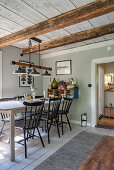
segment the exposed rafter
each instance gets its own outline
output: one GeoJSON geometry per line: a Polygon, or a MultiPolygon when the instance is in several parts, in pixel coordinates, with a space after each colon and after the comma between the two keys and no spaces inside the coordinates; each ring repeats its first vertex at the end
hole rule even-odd
{"type": "Polygon", "coordinates": [[[103,15],[110,12],[114,10],[114,0],[105,0],[101,1],[96,1],[94,2],[79,8],[68,12],[60,15],[56,17],[50,19],[34,25],[20,31],[13,33],[2,38],[0,38],[0,47],[6,46],[29,38],[43,34],[49,32],[75,24],[86,20],[91,19],[95,17],[103,15]]]}
{"type": "MultiPolygon", "coordinates": [[[[81,32],[77,33],[67,36],[66,36],[52,40],[47,42],[41,43],[40,47],[40,51],[46,50],[49,49],[56,47],[57,47],[70,44],[83,41],[99,37],[107,34],[114,33],[114,23],[110,24],[108,24],[103,26],[91,29],[81,32]]],[[[33,53],[38,52],[38,45],[37,45],[30,47],[30,52],[33,53]]],[[[24,48],[22,51],[23,54],[28,54],[29,52],[29,48],[24,48]]]]}

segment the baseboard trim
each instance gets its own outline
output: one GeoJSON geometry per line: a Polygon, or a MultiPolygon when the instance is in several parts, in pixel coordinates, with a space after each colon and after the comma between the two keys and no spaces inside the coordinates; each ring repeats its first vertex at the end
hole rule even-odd
{"type": "MultiPolygon", "coordinates": [[[[71,120],[70,121],[71,123],[81,125],[81,121],[71,120]]],[[[90,122],[87,122],[87,126],[91,127],[92,126],[90,122]]]]}

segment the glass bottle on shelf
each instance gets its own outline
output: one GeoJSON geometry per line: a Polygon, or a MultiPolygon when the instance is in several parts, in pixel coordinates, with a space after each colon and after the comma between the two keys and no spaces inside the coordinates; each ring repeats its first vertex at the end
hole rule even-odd
{"type": "Polygon", "coordinates": [[[51,88],[53,89],[57,89],[58,88],[58,84],[55,78],[54,78],[53,82],[51,84],[51,88]]]}

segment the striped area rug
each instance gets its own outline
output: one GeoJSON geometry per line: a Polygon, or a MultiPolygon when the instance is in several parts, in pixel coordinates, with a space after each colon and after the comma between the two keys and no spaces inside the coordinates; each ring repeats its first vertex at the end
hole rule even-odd
{"type": "Polygon", "coordinates": [[[37,166],[34,170],[77,170],[80,166],[82,163],[94,148],[96,146],[103,136],[86,132],[84,132],[86,131],[82,132],[76,136],[63,146],[48,158],[43,162],[37,166]]]}

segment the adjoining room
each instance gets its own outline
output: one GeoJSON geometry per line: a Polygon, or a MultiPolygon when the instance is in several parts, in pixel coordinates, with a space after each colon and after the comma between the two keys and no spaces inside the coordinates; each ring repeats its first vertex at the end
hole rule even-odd
{"type": "Polygon", "coordinates": [[[99,117],[98,126],[102,126],[103,127],[108,126],[110,128],[112,127],[113,129],[114,123],[114,93],[113,95],[114,89],[114,62],[110,62],[112,63],[107,63],[98,65],[98,74],[99,78],[98,93],[99,99],[98,97],[99,103],[99,117]]]}

